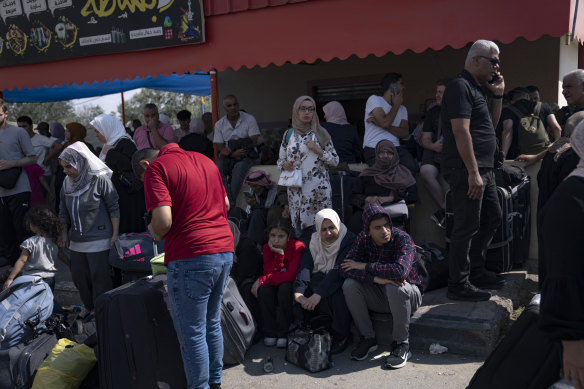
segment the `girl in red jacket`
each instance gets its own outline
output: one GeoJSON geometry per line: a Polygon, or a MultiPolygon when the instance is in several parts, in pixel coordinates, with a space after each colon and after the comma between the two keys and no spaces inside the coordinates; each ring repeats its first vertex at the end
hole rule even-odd
{"type": "Polygon", "coordinates": [[[269,346],[275,346],[285,349],[287,341],[287,334],[290,324],[293,320],[292,303],[293,303],[292,286],[299,268],[305,245],[292,237],[292,229],[289,219],[280,219],[268,227],[268,243],[263,246],[263,275],[258,278],[252,287],[252,294],[258,298],[264,335],[264,345],[269,346]]]}

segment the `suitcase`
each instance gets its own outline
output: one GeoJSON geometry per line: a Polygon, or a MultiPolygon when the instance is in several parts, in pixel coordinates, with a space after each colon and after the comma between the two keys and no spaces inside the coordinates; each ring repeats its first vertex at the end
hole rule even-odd
{"type": "Polygon", "coordinates": [[[546,389],[560,378],[561,358],[561,348],[559,342],[553,342],[538,329],[539,304],[529,304],[486,360],[484,364],[477,371],[469,383],[468,389],[515,389],[519,388],[540,389],[546,389]]]}
{"type": "Polygon", "coordinates": [[[166,274],[134,281],[107,292],[97,298],[95,311],[98,339],[97,355],[98,359],[100,388],[138,389],[163,388],[185,388],[187,384],[180,347],[167,304],[168,295],[166,285],[166,274]]]}
{"type": "Polygon", "coordinates": [[[513,239],[511,248],[512,264],[515,267],[520,267],[529,257],[529,253],[531,234],[531,206],[530,197],[531,183],[528,175],[520,185],[513,188],[511,192],[514,212],[513,223],[513,239]]]}
{"type": "Polygon", "coordinates": [[[503,188],[497,186],[497,192],[502,212],[501,224],[495,233],[491,242],[487,250],[486,257],[485,268],[496,273],[503,273],[511,270],[513,264],[511,256],[511,249],[513,238],[513,221],[516,215],[513,209],[513,204],[510,190],[503,188]]]}
{"type": "Polygon", "coordinates": [[[57,343],[57,337],[52,334],[43,333],[38,337],[27,342],[19,344],[8,349],[0,351],[0,389],[12,389],[31,388],[34,377],[41,364],[51,352],[53,348],[57,343]]]}
{"type": "Polygon", "coordinates": [[[243,362],[247,349],[251,346],[255,333],[256,327],[252,316],[241,295],[233,278],[229,277],[225,288],[221,305],[221,325],[223,337],[224,349],[223,360],[224,364],[237,364],[243,362]]]}
{"type": "Polygon", "coordinates": [[[347,175],[345,171],[340,171],[337,173],[331,175],[332,203],[333,208],[343,223],[345,223],[350,216],[350,212],[345,212],[350,205],[353,185],[358,178],[359,177],[352,174],[347,175]]]}

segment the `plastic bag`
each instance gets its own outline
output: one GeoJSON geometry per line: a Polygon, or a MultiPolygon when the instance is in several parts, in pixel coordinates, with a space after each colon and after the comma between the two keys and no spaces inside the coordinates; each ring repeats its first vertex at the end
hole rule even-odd
{"type": "Polygon", "coordinates": [[[37,372],[33,384],[32,389],[76,389],[94,367],[97,361],[93,349],[83,344],[78,344],[66,338],[61,338],[53,349],[51,354],[43,362],[37,372]]]}
{"type": "Polygon", "coordinates": [[[165,257],[164,253],[163,253],[156,256],[150,260],[150,262],[152,270],[152,275],[154,276],[160,274],[166,274],[167,272],[166,266],[164,264],[164,257],[165,257]]]}

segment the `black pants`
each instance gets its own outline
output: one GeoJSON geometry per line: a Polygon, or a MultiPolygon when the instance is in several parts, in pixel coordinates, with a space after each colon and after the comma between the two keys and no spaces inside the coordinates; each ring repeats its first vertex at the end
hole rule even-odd
{"type": "Polygon", "coordinates": [[[0,197],[0,256],[7,258],[11,266],[15,264],[20,254],[20,244],[32,234],[25,229],[24,220],[25,215],[30,208],[30,192],[23,192],[10,196],[0,197]]]}
{"type": "Polygon", "coordinates": [[[473,200],[467,196],[468,188],[468,174],[465,168],[445,170],[444,174],[449,184],[453,197],[453,210],[454,216],[450,247],[450,258],[449,287],[461,286],[468,281],[470,274],[477,275],[485,271],[485,266],[486,251],[500,222],[502,214],[497,193],[493,169],[484,168],[478,169],[485,187],[481,198],[473,200]]]}
{"type": "Polygon", "coordinates": [[[286,338],[291,323],[293,319],[292,304],[292,282],[286,282],[276,286],[265,285],[259,287],[258,296],[260,310],[264,336],[269,337],[286,338]]]}
{"type": "MultiPolygon", "coordinates": [[[[408,168],[414,175],[419,172],[419,166],[417,161],[412,155],[406,148],[401,146],[397,146],[396,148],[398,155],[400,159],[400,163],[408,168]]],[[[376,155],[375,154],[375,148],[368,147],[364,147],[363,152],[364,161],[371,167],[375,162],[376,155]]]]}
{"type": "MultiPolygon", "coordinates": [[[[294,303],[293,311],[295,319],[306,323],[310,323],[312,319],[320,315],[324,315],[330,319],[330,328],[328,328],[335,339],[343,339],[350,336],[350,326],[352,318],[346,304],[345,298],[342,289],[340,288],[331,295],[326,297],[322,297],[319,303],[314,311],[309,311],[302,308],[299,303],[294,303]]],[[[310,297],[313,293],[310,287],[304,293],[305,297],[310,297]]]]}

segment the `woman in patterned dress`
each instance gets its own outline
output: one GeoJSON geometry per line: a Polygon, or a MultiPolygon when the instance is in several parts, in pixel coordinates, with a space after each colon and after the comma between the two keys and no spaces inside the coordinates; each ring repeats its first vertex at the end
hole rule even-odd
{"type": "Polygon", "coordinates": [[[332,202],[331,185],[328,170],[329,166],[337,166],[339,159],[328,132],[319,124],[315,101],[310,96],[301,96],[294,103],[292,114],[292,126],[293,132],[286,142],[287,132],[285,134],[281,145],[277,164],[280,169],[291,171],[296,168],[302,170],[302,187],[288,187],[288,196],[290,215],[293,227],[297,229],[297,236],[302,236],[301,231],[309,229],[305,233],[313,233],[314,217],[319,210],[326,208],[332,208],[332,202]]]}

